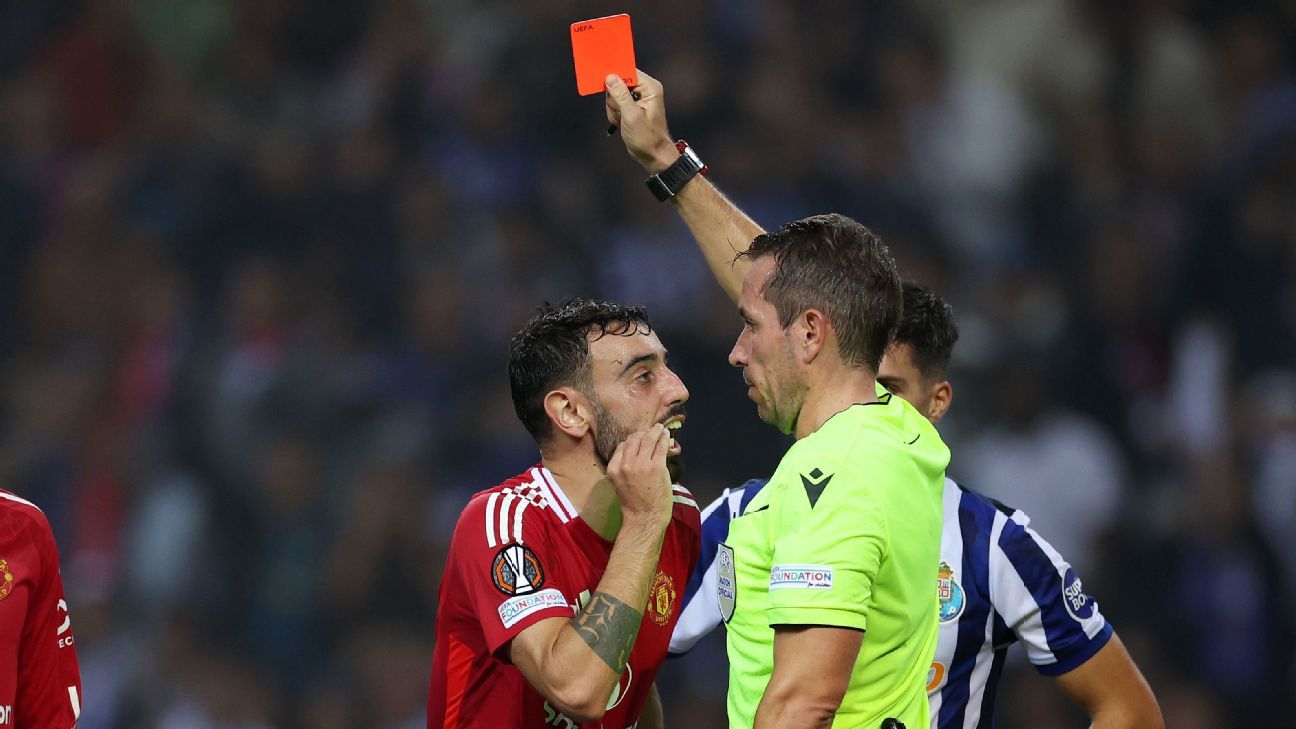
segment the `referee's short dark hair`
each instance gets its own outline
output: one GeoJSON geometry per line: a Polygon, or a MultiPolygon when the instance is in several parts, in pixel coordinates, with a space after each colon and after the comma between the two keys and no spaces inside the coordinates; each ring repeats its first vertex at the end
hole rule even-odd
{"type": "Polygon", "coordinates": [[[900,318],[902,302],[901,283],[894,260],[879,236],[857,221],[838,213],[803,218],[756,237],[743,256],[751,260],[770,255],[776,260],[775,271],[764,286],[763,297],[776,308],[782,326],[786,327],[807,309],[816,308],[825,314],[836,332],[841,356],[848,365],[868,367],[876,372],[885,349],[891,339],[900,318]]]}
{"type": "Polygon", "coordinates": [[[556,387],[570,386],[592,396],[589,343],[606,335],[626,335],[653,332],[643,307],[573,297],[556,305],[545,302],[511,340],[508,358],[508,371],[513,402],[517,416],[538,444],[543,444],[552,434],[552,425],[544,409],[544,397],[556,387]]]}
{"type": "Polygon", "coordinates": [[[949,365],[954,346],[960,336],[951,306],[931,290],[917,283],[906,281],[903,285],[903,313],[893,341],[897,344],[906,344],[910,345],[912,360],[926,380],[933,380],[944,377],[949,365]]]}

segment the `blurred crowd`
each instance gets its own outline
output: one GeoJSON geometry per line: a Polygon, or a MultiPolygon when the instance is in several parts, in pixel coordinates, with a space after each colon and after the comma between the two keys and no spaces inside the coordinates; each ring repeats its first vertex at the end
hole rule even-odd
{"type": "MultiPolygon", "coordinates": [[[[1241,0],[934,0],[801,3],[752,0],[615,4],[550,0],[5,0],[0,18],[0,485],[42,505],[56,530],[84,674],[85,729],[415,729],[423,726],[437,584],[450,531],[467,496],[529,466],[539,454],[513,414],[504,367],[507,340],[538,302],[582,294],[645,304],[692,396],[684,443],[690,488],[704,498],[771,470],[786,442],[758,420],[724,357],[741,325],[670,207],[655,203],[617,137],[606,137],[601,97],[577,97],[566,28],[575,20],[629,10],[641,66],[664,82],[671,130],[697,147],[719,185],[766,227],[814,212],[844,211],[881,232],[907,275],[932,286],[953,303],[963,331],[952,372],[956,401],[943,429],[954,454],[949,474],[1031,514],[1035,527],[1071,560],[1153,684],[1170,726],[1188,729],[1287,723],[1296,675],[1296,206],[1296,10],[1291,3],[1241,0]]],[[[661,684],[671,726],[722,726],[724,660],[719,636],[669,667],[661,684]]],[[[1083,727],[1083,718],[1018,659],[1000,696],[999,727],[1083,727]]]]}

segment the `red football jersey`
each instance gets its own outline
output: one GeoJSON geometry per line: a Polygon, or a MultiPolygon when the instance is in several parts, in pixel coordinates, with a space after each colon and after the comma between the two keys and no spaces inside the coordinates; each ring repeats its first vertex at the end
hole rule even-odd
{"type": "Polygon", "coordinates": [[[10,493],[0,491],[0,727],[19,729],[69,729],[75,725],[80,712],[81,688],[78,665],[60,573],[57,550],[48,521],[36,506],[10,493]]]}
{"type": "Polygon", "coordinates": [[[625,669],[601,722],[579,725],[553,708],[509,661],[508,641],[540,620],[557,617],[570,620],[596,590],[606,568],[613,546],[582,520],[547,468],[538,466],[472,498],[457,523],[440,588],[428,715],[429,729],[539,729],[543,727],[625,729],[635,726],[667,650],[683,591],[699,551],[700,517],[697,505],[687,490],[675,485],[673,518],[667,530],[640,629],[625,669]]]}

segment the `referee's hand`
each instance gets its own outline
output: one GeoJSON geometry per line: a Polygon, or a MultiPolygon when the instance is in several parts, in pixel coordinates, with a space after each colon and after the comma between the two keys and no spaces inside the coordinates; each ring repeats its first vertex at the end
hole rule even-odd
{"type": "Polygon", "coordinates": [[[639,84],[636,88],[637,100],[619,76],[611,73],[605,80],[605,107],[609,124],[619,127],[622,140],[631,156],[651,174],[657,174],[671,165],[680,155],[667,129],[662,83],[643,71],[637,69],[639,84]]]}
{"type": "Polygon", "coordinates": [[[616,448],[607,466],[607,475],[621,503],[624,520],[645,520],[663,529],[670,521],[673,506],[671,481],[667,468],[666,461],[670,438],[669,432],[663,424],[657,423],[647,430],[633,433],[616,448]]]}

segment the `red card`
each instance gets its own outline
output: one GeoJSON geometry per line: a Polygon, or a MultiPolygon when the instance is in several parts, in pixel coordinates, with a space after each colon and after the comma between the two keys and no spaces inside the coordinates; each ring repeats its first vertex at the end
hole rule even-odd
{"type": "Polygon", "coordinates": [[[571,37],[578,91],[580,95],[601,94],[605,89],[604,81],[608,74],[618,74],[629,88],[638,85],[629,14],[620,14],[611,16],[576,22],[571,25],[571,37]]]}

